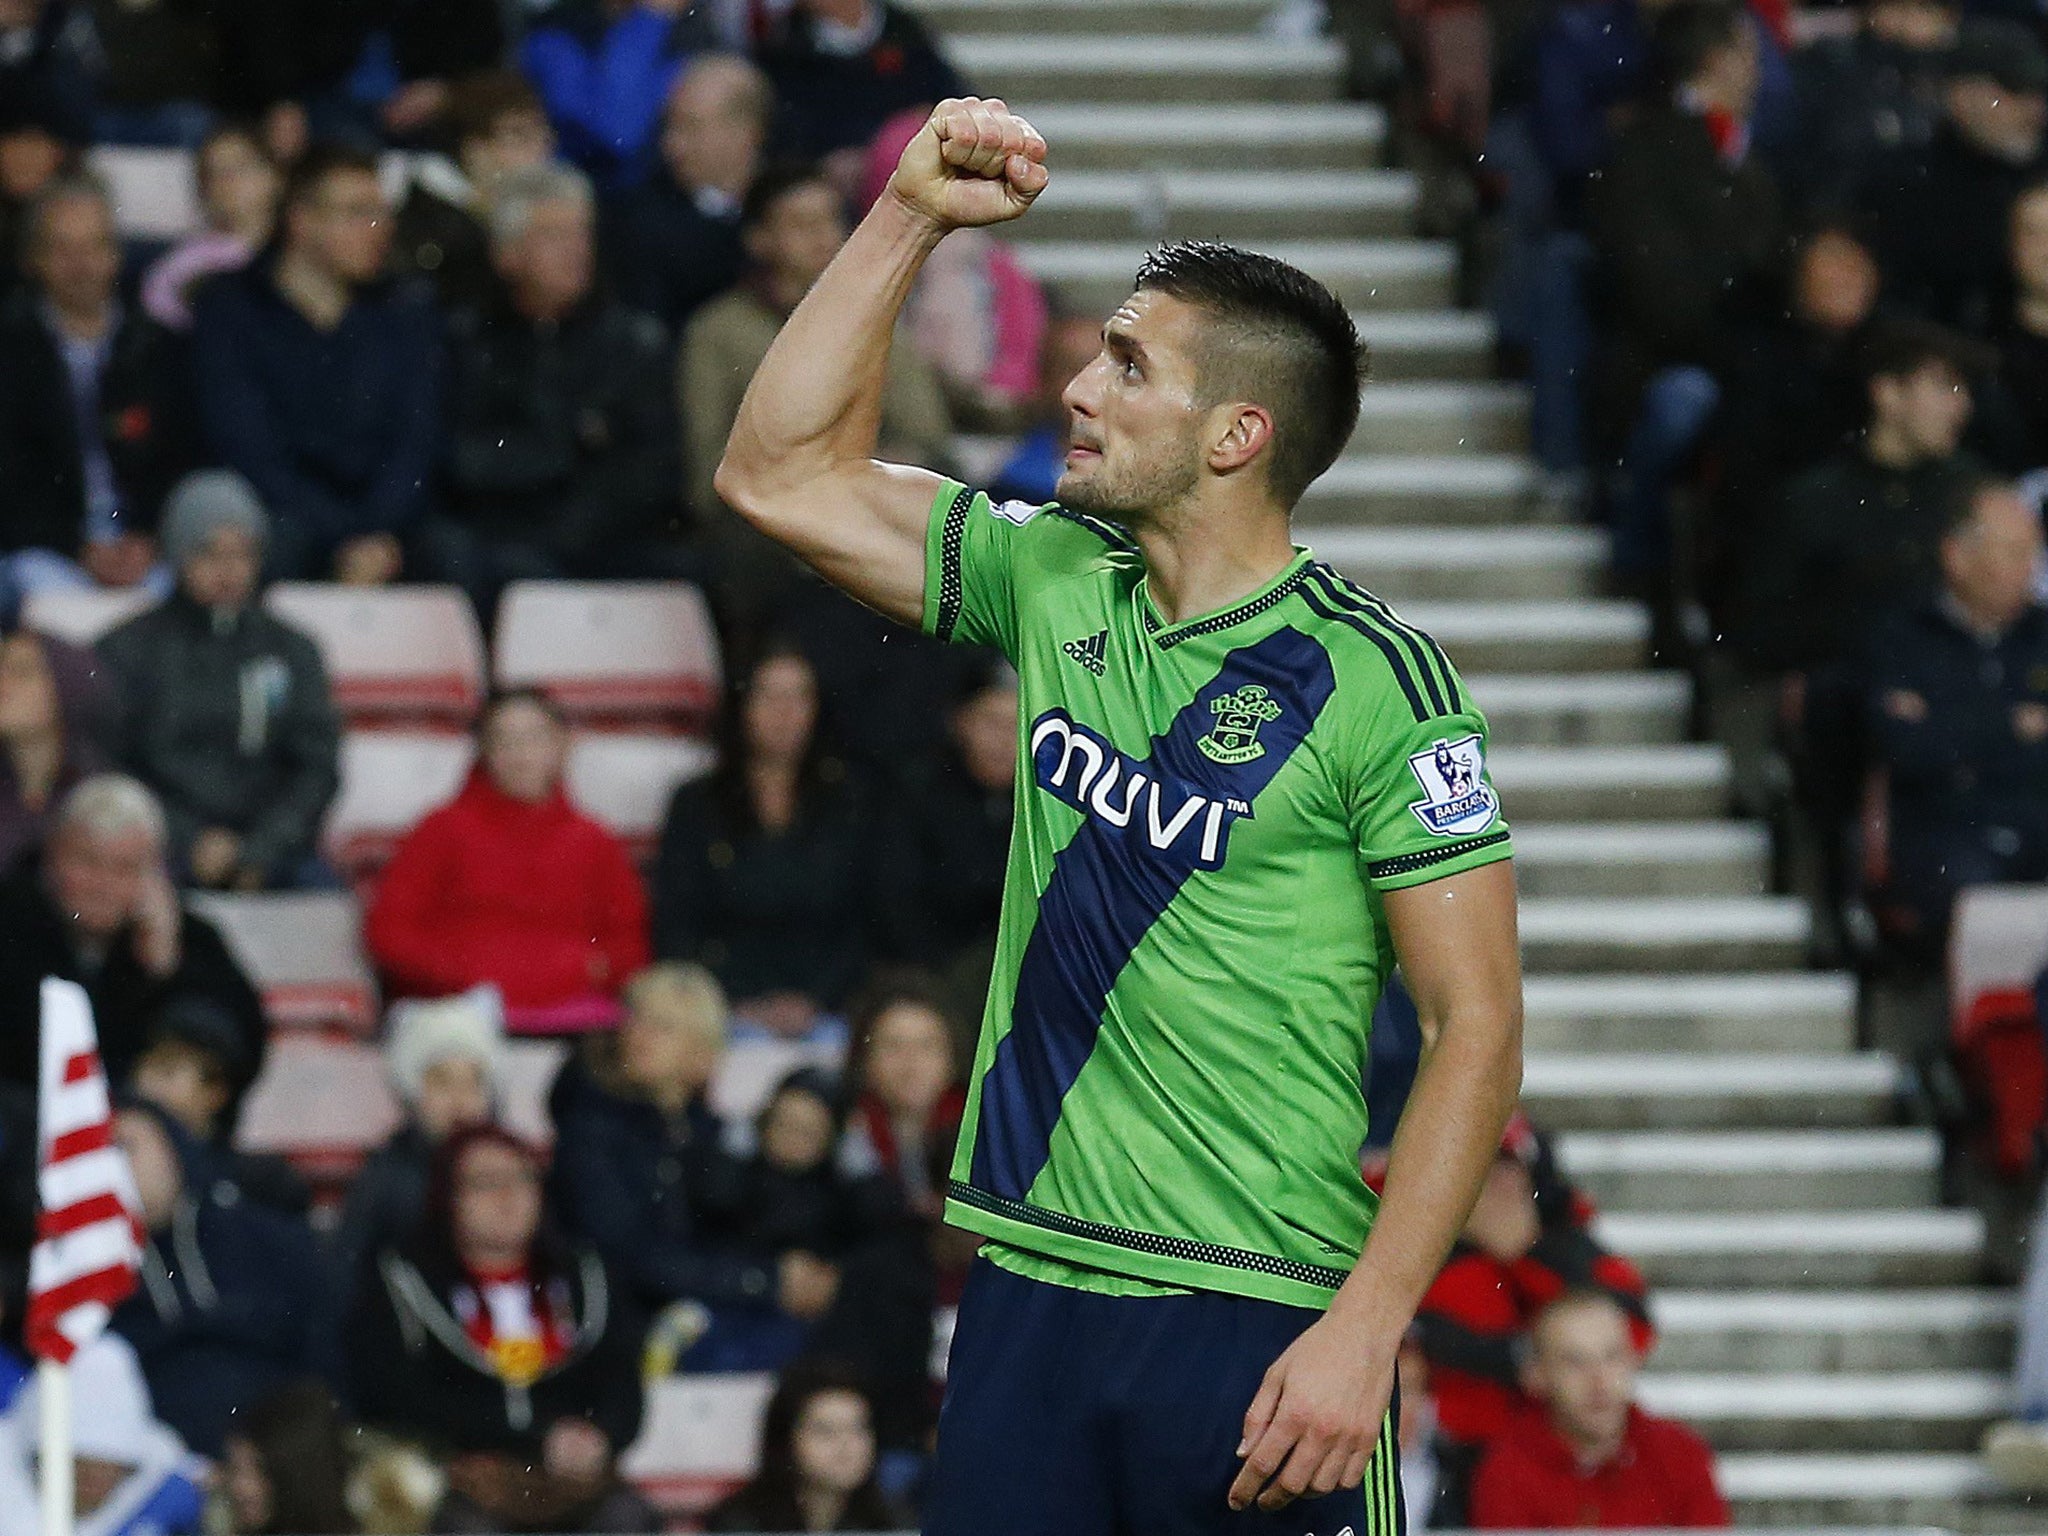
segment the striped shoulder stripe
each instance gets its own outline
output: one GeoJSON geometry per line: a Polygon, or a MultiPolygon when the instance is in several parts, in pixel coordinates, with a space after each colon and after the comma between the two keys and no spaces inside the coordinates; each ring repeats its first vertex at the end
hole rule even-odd
{"type": "Polygon", "coordinates": [[[935,638],[942,642],[950,641],[959,620],[964,596],[964,576],[962,568],[962,548],[967,517],[973,501],[973,492],[963,485],[956,492],[945,514],[941,532],[940,596],[933,631],[935,638]]]}
{"type": "Polygon", "coordinates": [[[1045,510],[1089,531],[1113,547],[1122,550],[1128,550],[1135,547],[1125,532],[1107,520],[1052,502],[1045,510]]]}
{"type": "Polygon", "coordinates": [[[1388,664],[1418,723],[1428,722],[1442,711],[1432,711],[1417,688],[1406,659],[1396,642],[1352,612],[1333,606],[1323,598],[1316,583],[1306,581],[1296,589],[1296,594],[1318,616],[1356,631],[1379,650],[1388,664]]]}
{"type": "Polygon", "coordinates": [[[1464,706],[1449,660],[1433,637],[1401,620],[1384,600],[1339,573],[1323,562],[1316,562],[1316,568],[1335,595],[1349,599],[1350,605],[1370,615],[1383,626],[1403,639],[1426,673],[1430,668],[1419,652],[1426,649],[1442,682],[1449,713],[1463,713],[1464,706]]]}
{"type": "Polygon", "coordinates": [[[1428,697],[1434,717],[1451,712],[1428,653],[1414,634],[1398,624],[1388,622],[1382,614],[1364,603],[1327,569],[1318,567],[1313,573],[1326,601],[1385,634],[1408,652],[1421,685],[1428,697]]]}

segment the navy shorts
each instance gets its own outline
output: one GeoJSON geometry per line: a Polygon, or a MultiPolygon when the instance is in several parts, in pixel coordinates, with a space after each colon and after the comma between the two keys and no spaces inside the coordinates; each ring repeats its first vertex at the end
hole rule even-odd
{"type": "Polygon", "coordinates": [[[1400,1499],[1394,1407],[1363,1487],[1297,1501],[1279,1512],[1230,1511],[1225,1496],[1238,1471],[1243,1418],[1268,1368],[1319,1315],[1314,1310],[1211,1292],[1155,1297],[1116,1297],[1037,1282],[977,1259],[961,1302],[924,1521],[925,1536],[1346,1536],[1403,1536],[1405,1521],[1400,1499]]]}

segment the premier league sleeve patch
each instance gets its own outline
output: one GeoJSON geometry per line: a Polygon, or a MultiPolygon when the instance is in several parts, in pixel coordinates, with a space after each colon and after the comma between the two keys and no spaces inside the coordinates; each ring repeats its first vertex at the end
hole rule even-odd
{"type": "Polygon", "coordinates": [[[1499,811],[1497,794],[1484,779],[1481,737],[1476,733],[1455,741],[1438,740],[1431,749],[1411,755],[1407,761],[1425,796],[1408,807],[1429,832],[1438,836],[1463,836],[1480,832],[1493,822],[1499,811]]]}

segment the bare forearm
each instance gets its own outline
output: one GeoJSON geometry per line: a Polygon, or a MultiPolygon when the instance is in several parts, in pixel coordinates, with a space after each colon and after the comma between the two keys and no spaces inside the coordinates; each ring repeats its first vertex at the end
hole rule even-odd
{"type": "Polygon", "coordinates": [[[943,232],[886,192],[782,328],[747,390],[726,449],[720,477],[779,482],[826,473],[848,462],[868,460],[875,452],[889,348],[896,322],[918,273],[943,232]]]}
{"type": "Polygon", "coordinates": [[[1376,1336],[1392,1338],[1404,1331],[1468,1217],[1518,1097],[1521,1072],[1520,1026],[1510,1009],[1509,1017],[1450,1022],[1427,1052],[1396,1133],[1378,1217],[1356,1268],[1337,1296],[1331,1311],[1352,1316],[1376,1336]]]}

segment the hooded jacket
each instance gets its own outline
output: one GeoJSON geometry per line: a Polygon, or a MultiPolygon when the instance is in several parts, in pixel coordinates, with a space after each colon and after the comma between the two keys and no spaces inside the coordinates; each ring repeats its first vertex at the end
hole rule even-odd
{"type": "Polygon", "coordinates": [[[547,1008],[616,989],[648,961],[646,894],[622,844],[598,822],[572,807],[560,789],[539,803],[520,802],[500,791],[479,765],[455,800],[425,818],[403,842],[379,887],[367,921],[366,940],[394,995],[444,996],[487,981],[499,987],[508,1008],[547,1008]]]}
{"type": "Polygon", "coordinates": [[[1686,1426],[1632,1409],[1621,1449],[1610,1462],[1587,1471],[1539,1409],[1529,1407],[1516,1416],[1490,1446],[1474,1476],[1469,1517],[1474,1528],[1529,1530],[1577,1527],[1636,1528],[1713,1528],[1729,1524],[1729,1511],[1715,1485],[1713,1457],[1705,1442],[1686,1426]]]}

